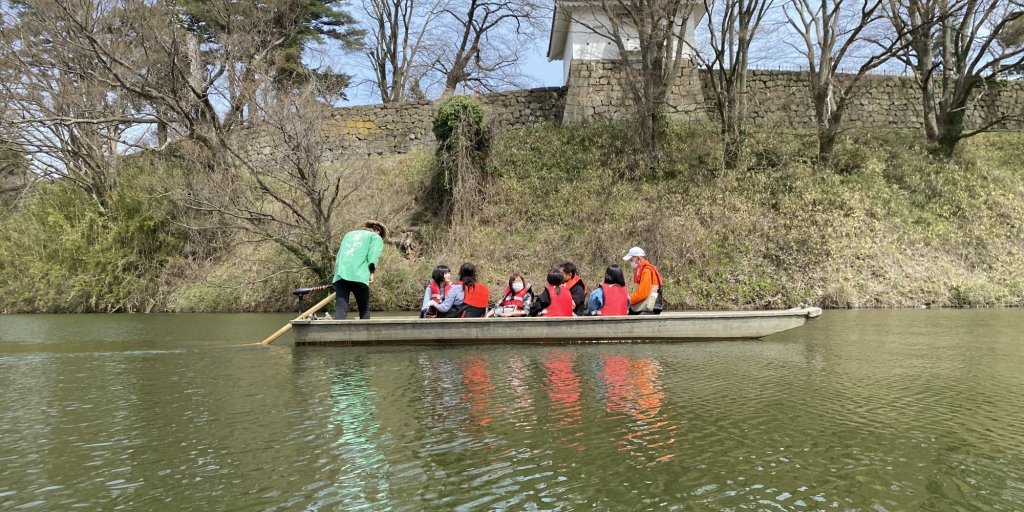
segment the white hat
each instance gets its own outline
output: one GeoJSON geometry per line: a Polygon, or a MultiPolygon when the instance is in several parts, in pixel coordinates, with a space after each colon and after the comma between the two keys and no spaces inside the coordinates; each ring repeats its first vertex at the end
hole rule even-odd
{"type": "Polygon", "coordinates": [[[644,250],[639,247],[632,247],[623,258],[624,261],[629,260],[633,257],[637,256],[642,257],[646,256],[644,250]]]}

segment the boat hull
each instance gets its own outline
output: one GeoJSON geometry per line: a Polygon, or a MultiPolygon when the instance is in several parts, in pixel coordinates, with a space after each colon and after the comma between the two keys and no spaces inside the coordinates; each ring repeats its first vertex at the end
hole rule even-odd
{"type": "Polygon", "coordinates": [[[458,343],[547,343],[717,340],[724,339],[756,339],[801,326],[821,315],[821,308],[795,308],[789,310],[759,311],[687,312],[669,312],[658,315],[645,315],[621,317],[523,318],[497,319],[442,319],[394,318],[362,320],[295,320],[291,322],[296,345],[325,345],[336,346],[423,343],[453,344],[458,343]]]}

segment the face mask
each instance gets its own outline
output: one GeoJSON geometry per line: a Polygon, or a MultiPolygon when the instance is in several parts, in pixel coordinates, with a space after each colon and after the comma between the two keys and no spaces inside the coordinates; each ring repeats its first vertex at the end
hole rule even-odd
{"type": "Polygon", "coordinates": [[[523,284],[519,282],[515,282],[512,286],[512,290],[515,292],[520,292],[523,288],[523,284]]]}
{"type": "Polygon", "coordinates": [[[631,261],[630,264],[633,269],[636,269],[638,266],[638,262],[634,261],[631,261]]]}

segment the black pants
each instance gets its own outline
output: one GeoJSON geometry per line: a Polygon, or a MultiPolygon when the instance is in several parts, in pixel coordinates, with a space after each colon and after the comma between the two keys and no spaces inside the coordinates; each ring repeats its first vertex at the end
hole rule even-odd
{"type": "Polygon", "coordinates": [[[367,284],[340,279],[332,284],[336,293],[336,319],[343,319],[347,318],[349,307],[349,301],[350,293],[354,295],[356,300],[360,319],[370,319],[369,304],[369,288],[367,284]]]}

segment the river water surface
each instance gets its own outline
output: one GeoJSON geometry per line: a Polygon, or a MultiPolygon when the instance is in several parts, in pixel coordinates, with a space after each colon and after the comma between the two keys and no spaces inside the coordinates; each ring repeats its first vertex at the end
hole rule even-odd
{"type": "Polygon", "coordinates": [[[270,348],[250,345],[280,327],[287,315],[154,315],[0,316],[0,510],[819,510],[1024,510],[1024,310],[827,311],[816,323],[758,341],[623,345],[295,348],[288,335],[270,348]]]}

